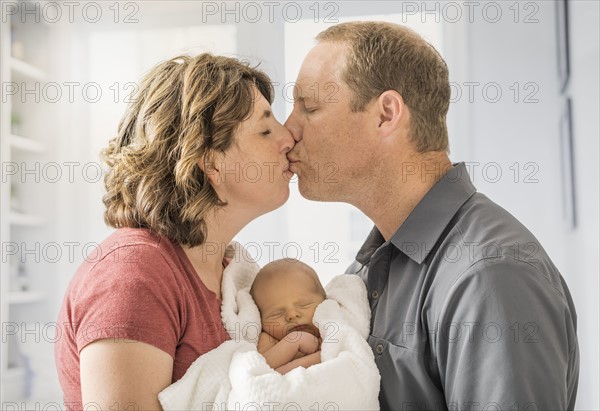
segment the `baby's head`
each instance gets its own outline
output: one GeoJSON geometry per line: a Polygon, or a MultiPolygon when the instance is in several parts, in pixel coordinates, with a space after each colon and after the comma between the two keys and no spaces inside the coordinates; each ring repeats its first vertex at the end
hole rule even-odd
{"type": "Polygon", "coordinates": [[[251,295],[259,308],[263,330],[278,340],[280,340],[291,331],[305,331],[319,337],[318,329],[311,323],[316,307],[327,297],[315,271],[307,265],[297,260],[287,258],[274,261],[266,265],[258,272],[250,290],[251,295]]]}

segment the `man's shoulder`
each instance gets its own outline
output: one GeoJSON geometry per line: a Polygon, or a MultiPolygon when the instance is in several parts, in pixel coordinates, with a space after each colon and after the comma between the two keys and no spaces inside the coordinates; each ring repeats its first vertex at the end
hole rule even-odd
{"type": "Polygon", "coordinates": [[[509,285],[519,279],[527,280],[528,287],[540,288],[558,295],[563,300],[566,296],[562,276],[538,240],[516,217],[481,193],[476,193],[459,211],[446,230],[429,264],[431,283],[430,293],[432,297],[439,296],[441,301],[453,293],[459,293],[465,283],[474,281],[483,284],[509,285]]]}
{"type": "Polygon", "coordinates": [[[543,259],[549,259],[539,241],[529,229],[508,211],[481,193],[476,193],[464,204],[454,217],[445,231],[446,235],[440,238],[440,250],[446,250],[446,258],[448,248],[459,247],[470,258],[460,261],[464,264],[471,265],[477,261],[508,256],[514,257],[515,262],[535,262],[532,253],[543,259]],[[533,249],[528,253],[518,252],[525,247],[533,249]]]}

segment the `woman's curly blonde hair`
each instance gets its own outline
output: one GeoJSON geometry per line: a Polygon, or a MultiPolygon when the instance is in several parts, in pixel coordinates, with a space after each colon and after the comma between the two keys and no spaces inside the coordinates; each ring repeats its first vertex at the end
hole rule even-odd
{"type": "Polygon", "coordinates": [[[255,97],[255,88],[272,104],[273,90],[269,77],[262,72],[236,59],[204,53],[195,57],[179,56],[159,64],[150,70],[144,77],[133,101],[128,107],[119,124],[117,135],[111,139],[108,147],[102,151],[102,158],[109,168],[103,180],[107,191],[102,200],[105,206],[104,221],[112,227],[147,228],[180,244],[192,247],[202,244],[207,237],[205,217],[210,210],[227,205],[219,197],[209,182],[207,176],[199,166],[199,161],[210,164],[215,153],[224,153],[233,144],[235,128],[252,114],[255,97]]]}

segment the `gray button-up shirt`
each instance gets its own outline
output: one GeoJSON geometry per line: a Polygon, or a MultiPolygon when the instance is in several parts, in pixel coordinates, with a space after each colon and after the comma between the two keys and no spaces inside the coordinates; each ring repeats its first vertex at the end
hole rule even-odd
{"type": "Polygon", "coordinates": [[[372,312],[371,331],[368,341],[373,350],[381,375],[380,405],[383,410],[570,410],[574,408],[578,380],[579,364],[575,308],[563,278],[535,237],[514,217],[473,187],[463,162],[455,165],[424,197],[388,242],[384,240],[377,228],[373,229],[347,272],[360,275],[366,283],[372,312]]]}

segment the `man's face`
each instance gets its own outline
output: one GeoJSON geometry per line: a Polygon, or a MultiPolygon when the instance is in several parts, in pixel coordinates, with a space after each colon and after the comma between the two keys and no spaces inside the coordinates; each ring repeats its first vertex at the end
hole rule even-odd
{"type": "Polygon", "coordinates": [[[288,156],[291,171],[298,174],[300,192],[304,197],[312,200],[353,202],[357,186],[368,181],[369,170],[376,166],[375,157],[377,143],[374,132],[378,125],[378,118],[368,111],[353,113],[351,107],[353,93],[341,78],[345,65],[345,49],[342,44],[325,42],[320,43],[311,50],[303,62],[294,91],[295,102],[293,111],[285,124],[292,134],[297,143],[288,156]]]}

